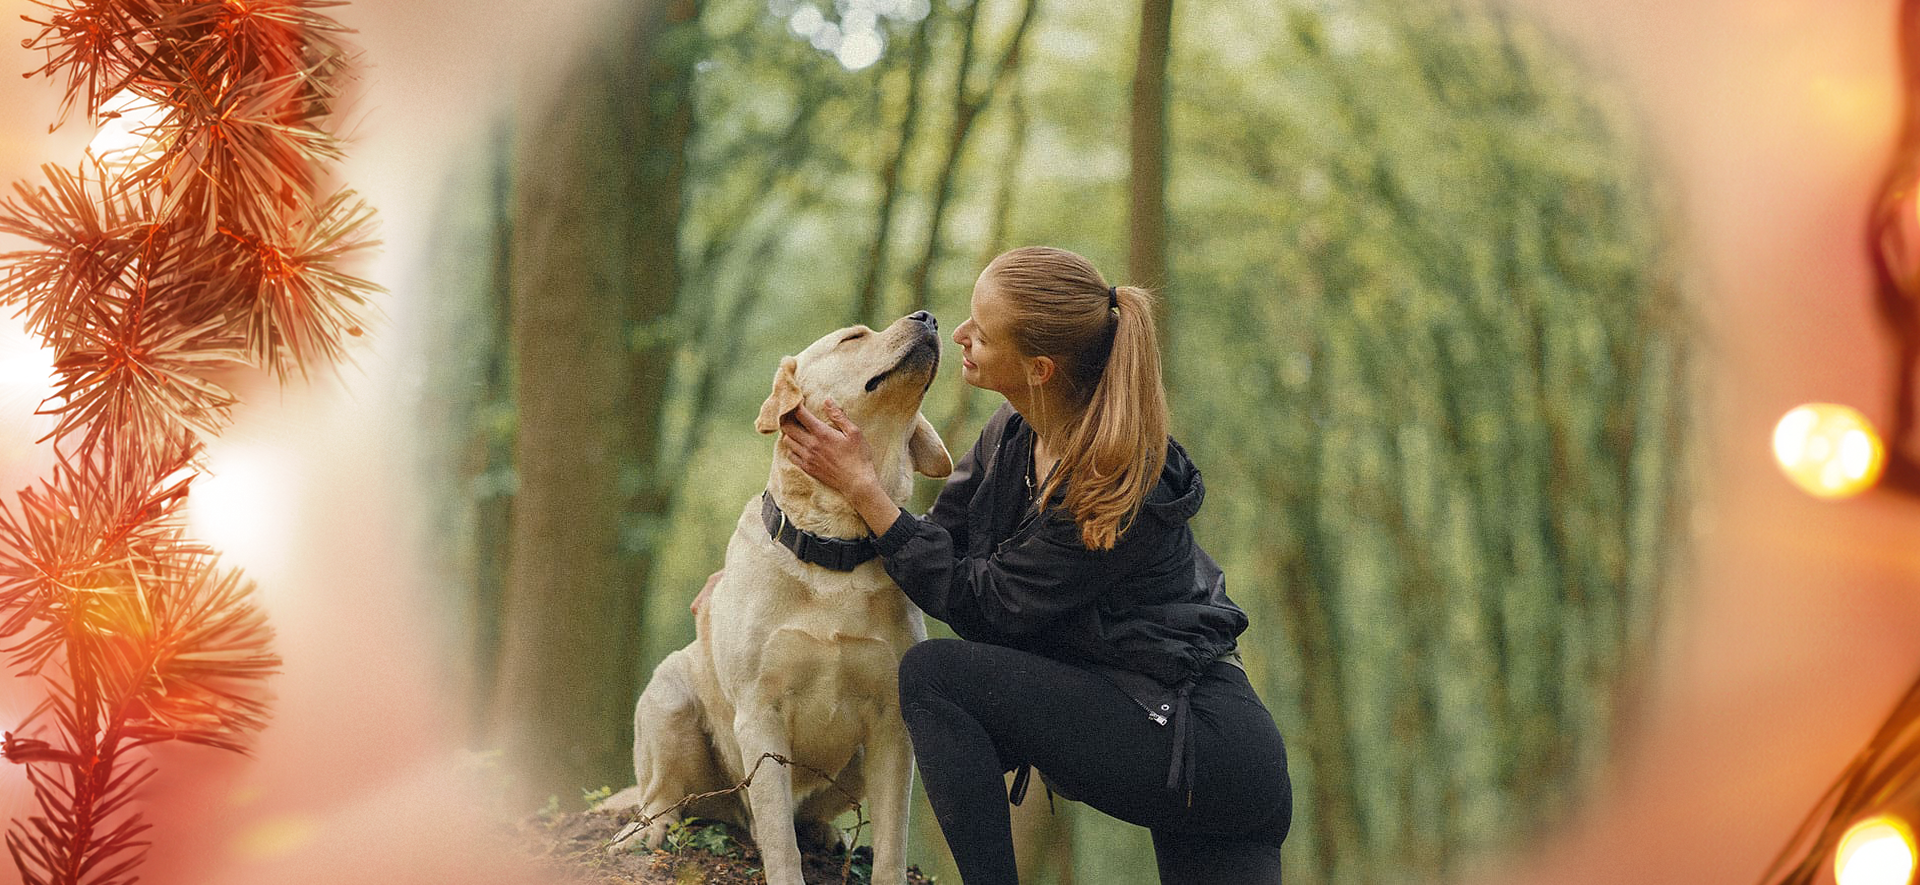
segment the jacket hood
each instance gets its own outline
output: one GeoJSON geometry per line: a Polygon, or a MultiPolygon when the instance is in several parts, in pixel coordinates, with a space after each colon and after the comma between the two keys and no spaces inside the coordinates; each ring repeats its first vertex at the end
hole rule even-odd
{"type": "MultiPolygon", "coordinates": [[[[1196,514],[1204,500],[1205,489],[1198,469],[1181,446],[1169,436],[1166,458],[1159,482],[1149,492],[1142,504],[1142,512],[1171,525],[1182,525],[1196,514]]],[[[1002,435],[1002,445],[1023,441],[1023,434],[1032,432],[1022,417],[1008,404],[1003,404],[989,420],[989,425],[996,420],[1006,420],[1002,435]]],[[[1063,489],[1055,492],[1056,500],[1065,494],[1063,489]]]]}
{"type": "Polygon", "coordinates": [[[1166,461],[1158,484],[1150,490],[1142,506],[1144,512],[1170,524],[1178,525],[1190,520],[1197,512],[1204,498],[1205,490],[1199,471],[1178,443],[1169,439],[1166,461]]]}

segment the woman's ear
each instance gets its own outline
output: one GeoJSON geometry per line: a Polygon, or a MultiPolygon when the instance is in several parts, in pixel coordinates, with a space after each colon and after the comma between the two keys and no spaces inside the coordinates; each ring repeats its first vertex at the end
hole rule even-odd
{"type": "Polygon", "coordinates": [[[1055,362],[1049,356],[1040,356],[1030,358],[1027,365],[1028,384],[1035,387],[1044,386],[1052,377],[1057,367],[1055,362]]]}
{"type": "Polygon", "coordinates": [[[772,391],[764,403],[755,423],[756,430],[764,435],[776,432],[782,420],[801,405],[802,395],[796,379],[797,359],[791,355],[782,358],[774,377],[772,391]]]}

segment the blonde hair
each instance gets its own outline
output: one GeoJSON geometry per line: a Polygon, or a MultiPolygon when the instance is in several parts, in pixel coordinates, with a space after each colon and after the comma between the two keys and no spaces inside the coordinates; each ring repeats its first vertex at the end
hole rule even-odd
{"type": "Polygon", "coordinates": [[[1110,287],[1088,260],[1072,252],[1049,247],[1023,247],[997,255],[985,272],[1010,307],[1013,342],[1025,357],[1048,355],[1058,367],[1048,385],[1052,400],[1078,412],[1059,424],[1065,435],[1048,443],[1061,460],[1039,492],[1038,500],[1046,501],[1065,482],[1065,506],[1081,529],[1082,540],[1090,550],[1110,549],[1130,527],[1149,491],[1157,484],[1166,459],[1168,416],[1153,309],[1156,298],[1147,289],[1131,286],[1110,287]]]}

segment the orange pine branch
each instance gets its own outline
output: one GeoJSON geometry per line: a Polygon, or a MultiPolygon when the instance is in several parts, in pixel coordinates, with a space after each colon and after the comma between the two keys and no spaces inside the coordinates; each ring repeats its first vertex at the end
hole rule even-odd
{"type": "Polygon", "coordinates": [[[346,270],[355,253],[372,245],[372,210],[348,191],[320,194],[342,146],[327,127],[352,56],[324,0],[71,0],[62,4],[35,0],[45,11],[28,46],[47,55],[34,74],[66,80],[58,124],[77,106],[99,121],[124,93],[160,109],[159,119],[141,128],[145,149],[68,168],[49,165],[40,185],[18,184],[0,207],[0,232],[22,237],[29,247],[0,257],[0,308],[13,308],[54,351],[57,383],[39,412],[57,417],[50,437],[58,457],[51,479],[19,493],[17,510],[0,501],[0,644],[17,674],[41,677],[49,694],[0,745],[7,760],[24,765],[41,813],[13,823],[6,846],[26,883],[109,885],[133,881],[149,826],[133,808],[138,789],[154,773],[138,748],[170,739],[242,752],[269,716],[262,685],[279,666],[266,616],[252,603],[253,585],[185,534],[180,515],[205,438],[225,426],[236,398],[210,379],[214,371],[244,362],[282,378],[350,358],[344,342],[360,333],[380,288],[346,270]]]}

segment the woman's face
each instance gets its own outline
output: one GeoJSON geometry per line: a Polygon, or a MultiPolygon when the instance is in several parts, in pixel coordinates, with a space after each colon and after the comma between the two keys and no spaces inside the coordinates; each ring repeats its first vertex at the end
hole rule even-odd
{"type": "Polygon", "coordinates": [[[967,384],[1001,393],[1016,401],[1022,401],[1028,394],[1027,360],[1013,341],[1010,307],[984,272],[976,282],[970,302],[971,316],[954,330],[953,339],[963,349],[962,378],[967,384]]]}

